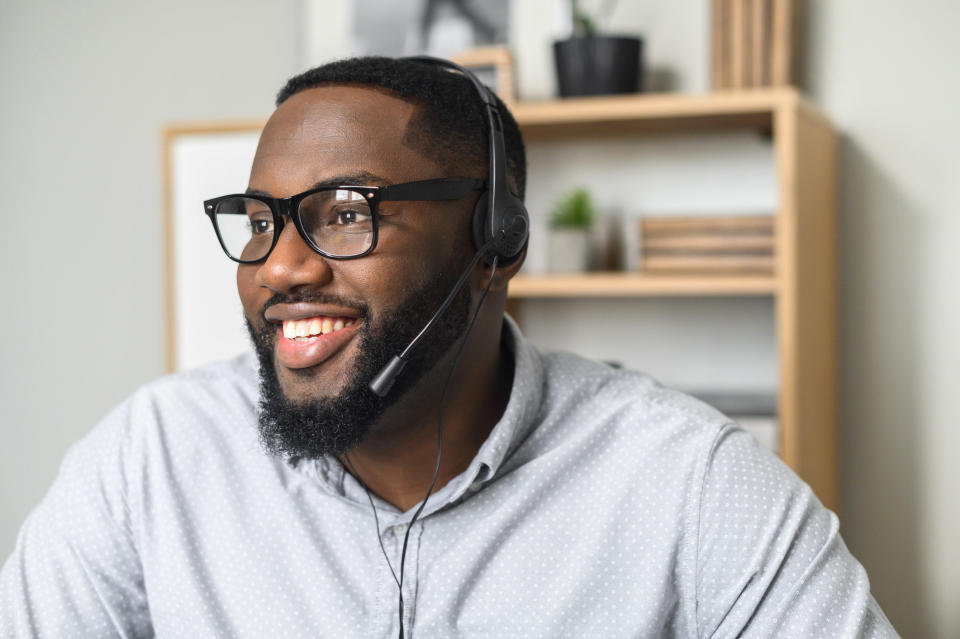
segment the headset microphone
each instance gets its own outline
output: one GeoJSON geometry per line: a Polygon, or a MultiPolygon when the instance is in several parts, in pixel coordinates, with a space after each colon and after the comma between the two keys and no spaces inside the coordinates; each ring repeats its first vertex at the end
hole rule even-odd
{"type": "Polygon", "coordinates": [[[399,355],[395,355],[392,359],[370,382],[369,387],[378,397],[384,397],[391,389],[396,378],[406,365],[410,352],[426,335],[433,327],[437,321],[448,308],[468,278],[473,269],[487,250],[494,246],[496,238],[490,240],[478,251],[462,273],[452,289],[438,309],[419,333],[399,355]]]}

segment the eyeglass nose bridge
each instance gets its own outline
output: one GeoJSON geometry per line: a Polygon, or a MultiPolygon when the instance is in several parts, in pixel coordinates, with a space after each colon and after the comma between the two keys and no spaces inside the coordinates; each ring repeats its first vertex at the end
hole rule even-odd
{"type": "Polygon", "coordinates": [[[274,241],[268,253],[267,258],[274,251],[286,226],[287,221],[291,222],[300,240],[315,253],[323,257],[329,257],[309,236],[308,230],[304,227],[299,211],[300,203],[314,191],[285,198],[273,198],[274,210],[276,216],[274,241]]]}
{"type": "Polygon", "coordinates": [[[288,220],[292,222],[297,231],[298,235],[310,246],[310,242],[306,239],[305,234],[298,216],[297,212],[300,202],[303,198],[302,194],[285,198],[275,198],[272,200],[273,204],[273,209],[276,218],[275,222],[276,226],[274,243],[274,247],[284,229],[288,220]]]}
{"type": "Polygon", "coordinates": [[[278,198],[274,200],[277,215],[280,219],[281,224],[283,223],[285,218],[293,221],[295,217],[295,212],[299,205],[300,198],[296,196],[285,198],[278,198]]]}
{"type": "Polygon", "coordinates": [[[299,238],[307,244],[307,246],[314,250],[310,243],[304,236],[305,234],[302,228],[296,212],[299,207],[300,196],[293,196],[286,198],[277,198],[273,199],[273,210],[276,218],[273,244],[264,260],[271,254],[279,241],[288,221],[292,224],[296,231],[299,238]]]}

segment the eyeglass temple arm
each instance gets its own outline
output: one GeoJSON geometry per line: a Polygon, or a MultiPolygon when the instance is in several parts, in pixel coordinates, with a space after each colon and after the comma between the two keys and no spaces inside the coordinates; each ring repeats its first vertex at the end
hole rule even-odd
{"type": "Polygon", "coordinates": [[[486,189],[486,181],[463,178],[443,178],[419,181],[384,187],[379,190],[380,201],[407,201],[454,200],[459,199],[472,191],[486,189]]]}

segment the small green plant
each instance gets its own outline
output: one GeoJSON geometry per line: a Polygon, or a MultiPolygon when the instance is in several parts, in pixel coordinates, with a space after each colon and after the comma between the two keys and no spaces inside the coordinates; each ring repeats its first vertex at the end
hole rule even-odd
{"type": "Polygon", "coordinates": [[[597,31],[597,18],[601,17],[605,17],[609,14],[617,0],[605,0],[592,17],[583,10],[580,4],[579,0],[570,0],[573,31],[575,37],[591,37],[596,35],[597,31]]]}
{"type": "Polygon", "coordinates": [[[593,223],[595,216],[595,209],[589,191],[584,188],[579,188],[572,191],[560,199],[556,204],[550,214],[549,225],[553,228],[589,228],[593,223]]]}

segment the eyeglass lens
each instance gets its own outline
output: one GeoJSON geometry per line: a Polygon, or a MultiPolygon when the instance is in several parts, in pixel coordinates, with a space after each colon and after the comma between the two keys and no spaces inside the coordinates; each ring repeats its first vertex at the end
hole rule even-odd
{"type": "MultiPolygon", "coordinates": [[[[332,257],[352,257],[362,254],[371,247],[374,235],[372,210],[364,194],[350,189],[330,189],[312,193],[301,200],[298,209],[298,216],[304,231],[319,250],[332,257]]],[[[238,196],[222,200],[216,207],[214,219],[226,250],[233,258],[245,261],[254,261],[264,258],[269,252],[274,240],[275,227],[272,213],[268,205],[256,199],[238,196]]]]}

